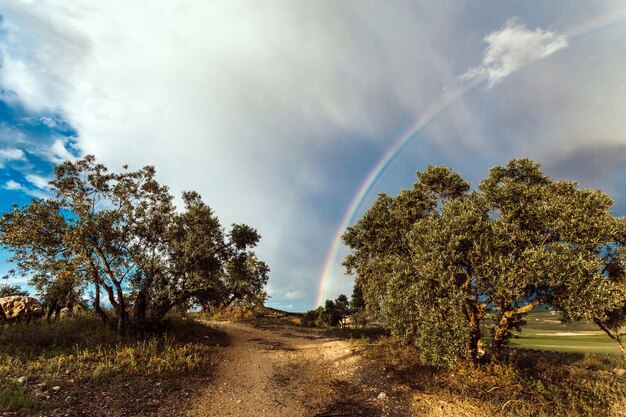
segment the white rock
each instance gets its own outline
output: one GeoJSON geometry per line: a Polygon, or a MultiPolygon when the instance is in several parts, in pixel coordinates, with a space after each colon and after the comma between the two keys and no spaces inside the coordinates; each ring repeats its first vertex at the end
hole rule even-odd
{"type": "Polygon", "coordinates": [[[384,392],[382,392],[378,395],[377,400],[383,400],[387,399],[387,394],[384,392]]]}
{"type": "Polygon", "coordinates": [[[58,391],[62,388],[59,386],[53,386],[51,389],[54,391],[58,391]]]}

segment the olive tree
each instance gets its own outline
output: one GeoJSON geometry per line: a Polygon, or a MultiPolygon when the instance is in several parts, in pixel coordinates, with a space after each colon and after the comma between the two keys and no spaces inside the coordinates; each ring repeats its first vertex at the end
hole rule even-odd
{"type": "Polygon", "coordinates": [[[491,341],[491,360],[498,360],[511,330],[524,324],[523,316],[540,304],[556,306],[576,318],[593,316],[598,323],[608,318],[606,311],[614,311],[624,304],[624,290],[606,275],[607,254],[623,244],[624,220],[610,214],[611,200],[599,190],[578,189],[574,182],[553,181],[541,172],[539,165],[525,159],[518,159],[491,170],[489,176],[474,190],[457,174],[445,167],[430,167],[424,172],[420,172],[412,190],[402,192],[396,197],[381,195],[364,217],[344,234],[344,242],[354,250],[344,262],[349,272],[354,272],[358,283],[362,286],[368,308],[381,311],[393,332],[419,347],[425,363],[449,366],[461,360],[478,361],[481,355],[478,348],[484,335],[480,329],[487,327],[491,341]],[[485,321],[488,310],[492,310],[490,324],[485,321]]]}
{"type": "Polygon", "coordinates": [[[60,288],[68,289],[87,286],[93,289],[93,308],[105,323],[123,333],[131,326],[139,330],[161,321],[172,308],[206,303],[225,304],[262,292],[267,281],[269,269],[251,250],[259,241],[260,235],[248,225],[233,225],[230,231],[226,232],[213,212],[194,191],[183,193],[184,209],[177,212],[168,188],[156,182],[154,167],[148,166],[136,171],[110,172],[91,155],[79,160],[64,162],[55,168],[55,178],[49,183],[53,198],[37,200],[4,214],[0,226],[0,243],[14,254],[11,259],[16,265],[16,273],[31,276],[32,284],[53,298],[60,288]],[[113,310],[103,308],[103,294],[113,310]]]}

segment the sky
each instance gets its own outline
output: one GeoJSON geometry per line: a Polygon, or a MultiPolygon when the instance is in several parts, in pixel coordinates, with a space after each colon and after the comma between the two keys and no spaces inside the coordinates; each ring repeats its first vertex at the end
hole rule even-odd
{"type": "MultiPolygon", "coordinates": [[[[345,275],[340,261],[349,251],[337,241],[345,227],[358,221],[380,192],[395,194],[414,183],[416,172],[430,165],[449,165],[475,185],[487,175],[489,168],[519,156],[535,159],[552,178],[578,181],[583,186],[604,189],[615,201],[614,214],[626,215],[626,41],[626,4],[619,0],[476,1],[264,0],[134,0],[97,2],[85,0],[1,0],[0,11],[0,211],[48,195],[47,184],[56,163],[91,153],[115,172],[127,163],[132,169],[154,164],[160,181],[178,198],[183,190],[198,190],[225,225],[246,222],[263,235],[256,253],[271,266],[268,306],[301,312],[315,307],[324,299],[352,293],[353,278],[345,275]]],[[[7,252],[0,252],[0,274],[10,269],[7,252]]]]}

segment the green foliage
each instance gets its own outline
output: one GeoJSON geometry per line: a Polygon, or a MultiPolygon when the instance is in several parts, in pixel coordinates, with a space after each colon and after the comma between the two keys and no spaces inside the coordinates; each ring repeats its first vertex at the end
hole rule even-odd
{"type": "Polygon", "coordinates": [[[316,322],[319,316],[319,312],[318,309],[314,309],[316,310],[311,310],[306,312],[302,318],[301,321],[301,325],[304,327],[314,327],[316,326],[316,322]]]}
{"type": "Polygon", "coordinates": [[[319,312],[318,318],[315,324],[319,327],[334,327],[339,325],[341,320],[341,313],[333,300],[326,300],[324,307],[319,312]]]}
{"type": "Polygon", "coordinates": [[[418,180],[411,190],[404,190],[394,197],[381,194],[362,219],[344,234],[343,241],[353,249],[344,262],[348,273],[356,273],[356,283],[362,289],[367,308],[372,312],[382,313],[392,333],[419,349],[423,363],[450,367],[460,360],[478,361],[481,357],[481,325],[489,307],[494,313],[488,329],[492,359],[497,360],[513,330],[524,324],[523,316],[539,304],[554,305],[572,319],[588,318],[597,322],[608,319],[607,311],[617,312],[624,304],[626,294],[620,280],[606,273],[611,268],[620,271],[625,231],[625,220],[610,213],[611,200],[600,191],[577,188],[575,183],[552,180],[543,174],[538,165],[526,159],[517,159],[502,167],[495,167],[474,192],[459,175],[445,167],[430,167],[424,172],[417,172],[418,180]]]}
{"type": "Polygon", "coordinates": [[[41,409],[42,405],[38,400],[28,393],[23,385],[8,380],[0,381],[0,410],[8,412],[27,411],[35,411],[41,409]]]}
{"type": "Polygon", "coordinates": [[[0,285],[0,298],[2,297],[15,296],[25,296],[29,295],[28,291],[22,290],[20,286],[14,285],[16,286],[12,286],[8,284],[2,284],[4,285],[0,285]]]}
{"type": "Polygon", "coordinates": [[[350,303],[348,299],[344,294],[340,294],[336,300],[326,300],[325,305],[309,311],[305,313],[300,322],[303,327],[334,327],[338,326],[345,327],[346,321],[351,312],[350,307],[350,303]]]}
{"type": "Polygon", "coordinates": [[[269,268],[251,250],[261,238],[256,230],[246,225],[233,225],[230,231],[225,231],[212,211],[196,192],[183,192],[184,210],[177,211],[167,188],[155,180],[155,168],[148,166],[136,171],[110,172],[91,155],[79,160],[65,162],[55,168],[55,179],[49,183],[55,197],[35,201],[4,214],[0,226],[0,245],[14,253],[11,259],[17,266],[17,273],[32,276],[32,282],[49,308],[76,303],[87,285],[95,289],[93,299],[94,309],[105,323],[123,333],[130,329],[144,331],[160,324],[172,308],[186,310],[190,305],[223,306],[246,299],[258,299],[268,279],[269,268]],[[113,307],[113,312],[101,308],[101,298],[104,293],[113,307]]]}

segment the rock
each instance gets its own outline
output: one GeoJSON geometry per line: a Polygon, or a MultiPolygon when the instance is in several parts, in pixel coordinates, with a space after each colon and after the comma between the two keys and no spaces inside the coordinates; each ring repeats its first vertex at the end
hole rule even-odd
{"type": "Polygon", "coordinates": [[[377,401],[379,401],[387,399],[387,394],[385,392],[381,392],[377,397],[377,401]]]}
{"type": "Polygon", "coordinates": [[[0,305],[1,315],[6,319],[10,321],[15,321],[24,318],[29,322],[33,318],[40,318],[43,314],[43,309],[41,303],[35,298],[27,296],[10,296],[0,298],[0,305]]]}
{"type": "Polygon", "coordinates": [[[55,392],[60,390],[62,388],[59,386],[54,386],[51,388],[53,392],[54,390],[55,392]]]}

